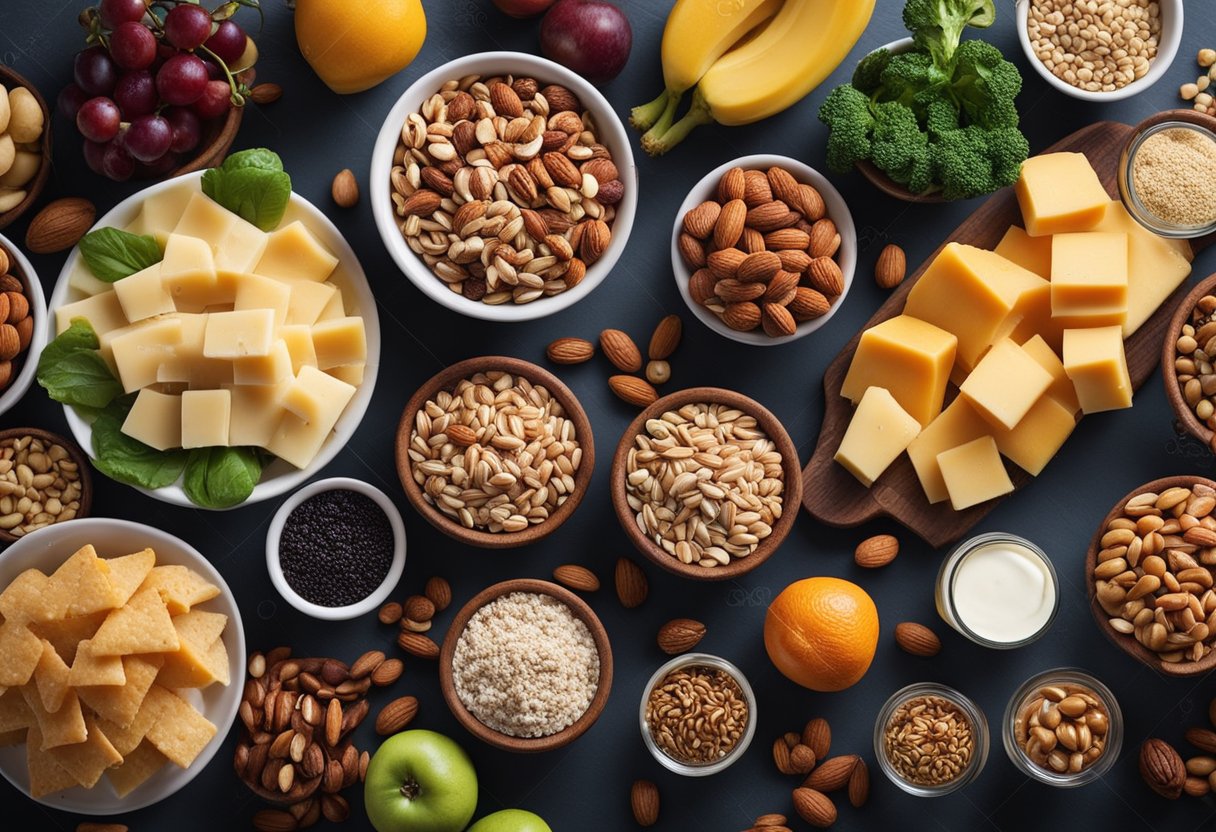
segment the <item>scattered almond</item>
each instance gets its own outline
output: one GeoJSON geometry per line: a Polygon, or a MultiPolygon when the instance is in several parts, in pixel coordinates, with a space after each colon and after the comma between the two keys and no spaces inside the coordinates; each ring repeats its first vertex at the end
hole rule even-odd
{"type": "Polygon", "coordinates": [[[357,680],[368,676],[386,660],[385,654],[379,650],[372,650],[366,652],[362,655],[351,665],[350,672],[350,678],[357,680]]]}
{"type": "Polygon", "coordinates": [[[615,569],[614,579],[617,595],[620,602],[625,608],[630,609],[640,606],[646,599],[648,592],[648,582],[644,572],[635,562],[626,557],[620,557],[617,562],[615,569]]]}
{"type": "Polygon", "coordinates": [[[606,358],[618,369],[626,373],[638,372],[642,367],[642,359],[640,351],[629,335],[619,329],[604,329],[600,335],[600,346],[606,358]]]}
{"type": "Polygon", "coordinates": [[[404,667],[403,662],[399,659],[392,658],[384,660],[370,675],[371,683],[378,687],[385,687],[390,685],[397,681],[402,674],[404,667]]]}
{"type": "Polygon", "coordinates": [[[906,257],[904,251],[898,245],[889,244],[881,250],[875,266],[875,281],[880,288],[889,290],[899,285],[904,279],[906,272],[906,257]]]}
{"type": "Polygon", "coordinates": [[[419,702],[414,696],[404,696],[387,703],[382,709],[375,720],[375,731],[382,736],[389,736],[400,732],[410,724],[417,714],[419,709],[419,702]]]}
{"type": "Polygon", "coordinates": [[[610,389],[620,398],[630,404],[640,407],[646,407],[658,400],[657,390],[646,380],[630,375],[613,375],[608,380],[610,389]]]}
{"type": "Polygon", "coordinates": [[[249,97],[254,103],[261,105],[266,105],[276,101],[282,96],[282,90],[281,86],[275,83],[261,83],[256,85],[251,89],[249,97]]]}
{"type": "Polygon", "coordinates": [[[870,785],[867,765],[864,761],[859,759],[856,763],[850,776],[847,786],[847,793],[850,804],[856,808],[861,808],[866,802],[868,798],[870,785]]]}
{"type": "Polygon", "coordinates": [[[790,766],[793,772],[797,774],[807,774],[816,766],[816,756],[809,746],[799,743],[790,750],[790,766]]]}
{"type": "Polygon", "coordinates": [[[702,639],[707,631],[705,625],[696,620],[684,618],[676,618],[663,625],[658,632],[657,641],[659,648],[668,655],[677,655],[693,649],[702,639]]]}
{"type": "Polygon", "coordinates": [[[583,363],[594,357],[595,347],[591,342],[581,338],[569,337],[557,338],[546,347],[546,356],[554,363],[568,365],[583,363]]]}
{"type": "Polygon", "coordinates": [[[829,758],[820,762],[804,782],[802,786],[825,793],[834,791],[844,788],[847,784],[854,768],[859,759],[857,755],[849,754],[829,758]]]}
{"type": "Polygon", "coordinates": [[[426,659],[437,659],[440,651],[437,643],[427,636],[420,633],[403,631],[398,636],[397,643],[405,652],[416,657],[426,659]]]}
{"type": "Polygon", "coordinates": [[[673,314],[665,317],[658,323],[651,337],[648,348],[648,358],[654,361],[666,360],[674,353],[680,342],[682,334],[682,321],[679,316],[673,314]]]}
{"type": "Polygon", "coordinates": [[[580,565],[566,564],[556,568],[553,573],[554,580],[571,589],[582,592],[596,592],[600,587],[600,582],[597,576],[590,570],[580,565]]]}
{"type": "Polygon", "coordinates": [[[788,819],[785,815],[774,813],[769,813],[757,817],[753,822],[753,827],[759,829],[764,829],[776,827],[784,827],[787,823],[788,819]]]}
{"type": "Polygon", "coordinates": [[[378,619],[380,623],[388,625],[397,623],[401,620],[403,609],[401,604],[394,602],[388,602],[381,607],[378,613],[378,619]]]}
{"type": "Polygon", "coordinates": [[[77,197],[69,197],[55,200],[44,207],[31,221],[26,233],[26,246],[32,253],[47,254],[62,251],[76,245],[93,224],[96,217],[96,209],[89,200],[77,197]]]}
{"type": "Polygon", "coordinates": [[[822,792],[810,788],[803,787],[794,790],[792,795],[795,811],[803,821],[816,828],[826,828],[832,825],[837,819],[837,811],[833,802],[822,792]]]}
{"type": "Polygon", "coordinates": [[[865,568],[877,568],[887,565],[897,556],[899,549],[899,540],[892,535],[882,534],[867,538],[857,545],[855,552],[855,563],[859,566],[865,568]]]}
{"type": "Polygon", "coordinates": [[[827,758],[831,744],[831,731],[830,726],[826,719],[820,718],[814,718],[807,723],[801,735],[801,742],[811,748],[815,755],[817,760],[823,760],[827,758]]]}
{"type": "Polygon", "coordinates": [[[637,824],[643,827],[648,827],[653,825],[658,821],[660,805],[660,798],[657,786],[650,780],[639,779],[633,782],[630,793],[630,802],[633,815],[637,824]]]}
{"type": "Polygon", "coordinates": [[[438,576],[434,576],[427,580],[424,590],[424,594],[434,605],[437,612],[441,612],[449,606],[452,600],[452,593],[451,588],[447,580],[438,576]]]}
{"type": "Polygon", "coordinates": [[[929,628],[921,624],[913,622],[900,622],[895,629],[895,640],[899,647],[909,654],[924,658],[935,656],[940,652],[941,642],[937,635],[929,628]]]}
{"type": "Polygon", "coordinates": [[[405,617],[413,621],[420,622],[430,621],[436,611],[434,603],[429,599],[424,596],[415,595],[407,598],[404,608],[404,613],[405,617]]]}
{"type": "Polygon", "coordinates": [[[340,208],[351,208],[359,202],[359,188],[358,183],[353,172],[348,168],[340,171],[335,177],[332,183],[331,192],[333,200],[340,208]]]}
{"type": "Polygon", "coordinates": [[[128,832],[128,828],[125,824],[111,823],[100,823],[82,822],[77,825],[76,832],[128,832]]]}

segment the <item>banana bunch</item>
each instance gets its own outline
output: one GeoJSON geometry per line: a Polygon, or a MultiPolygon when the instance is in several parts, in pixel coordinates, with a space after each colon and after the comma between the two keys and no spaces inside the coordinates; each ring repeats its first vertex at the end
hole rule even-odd
{"type": "Polygon", "coordinates": [[[656,156],[667,152],[698,125],[714,122],[732,126],[752,123],[780,112],[806,96],[842,62],[869,23],[875,0],[676,0],[665,27],[661,50],[665,90],[656,100],[632,110],[631,124],[646,131],[641,140],[644,151],[656,156]],[[676,110],[684,93],[695,86],[690,110],[677,121],[676,110]]]}

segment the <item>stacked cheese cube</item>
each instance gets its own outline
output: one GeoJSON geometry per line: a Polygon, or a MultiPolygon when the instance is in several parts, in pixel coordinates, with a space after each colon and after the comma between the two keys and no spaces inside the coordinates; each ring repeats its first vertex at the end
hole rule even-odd
{"type": "Polygon", "coordinates": [[[1057,152],[1028,159],[1015,188],[1026,228],[1010,227],[994,252],[950,242],[929,266],[909,294],[903,313],[863,332],[840,393],[858,405],[835,458],[868,487],[906,450],[930,504],[948,500],[957,511],[1009,492],[1013,488],[1001,456],[1036,476],[1067,439],[1080,415],[1131,406],[1132,389],[1122,344],[1190,273],[1188,245],[1162,239],[1136,224],[1119,201],[1112,202],[1083,154],[1057,152]],[[958,395],[943,409],[950,386],[958,386],[958,395]]]}
{"type": "Polygon", "coordinates": [[[165,251],[161,262],[111,284],[96,279],[81,261],[69,281],[80,300],[56,309],[56,329],[62,333],[76,317],[87,319],[99,337],[101,352],[128,393],[139,394],[122,431],[156,449],[257,445],[300,468],[306,467],[322,446],[362,379],[367,350],[363,318],[347,314],[339,286],[334,281],[339,262],[298,219],[267,234],[201,193],[194,182],[149,197],[129,231],[154,236],[165,251]]]}

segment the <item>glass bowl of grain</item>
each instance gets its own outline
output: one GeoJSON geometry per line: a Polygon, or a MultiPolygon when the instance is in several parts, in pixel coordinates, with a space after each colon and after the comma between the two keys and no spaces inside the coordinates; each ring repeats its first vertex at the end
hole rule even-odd
{"type": "Polygon", "coordinates": [[[1120,196],[1129,213],[1143,226],[1163,237],[1187,239],[1203,236],[1216,231],[1216,190],[1211,186],[1216,179],[1216,117],[1192,110],[1173,110],[1157,114],[1136,125],[1123,150],[1118,168],[1118,183],[1120,196]]]}
{"type": "Polygon", "coordinates": [[[756,700],[752,687],[740,669],[725,659],[707,653],[688,653],[670,660],[657,669],[644,688],[639,709],[639,720],[643,742],[654,758],[666,769],[685,776],[700,777],[715,774],[729,767],[744,754],[754,735],[757,712],[756,700]]]}
{"type": "Polygon", "coordinates": [[[939,797],[958,790],[978,777],[986,762],[990,741],[986,718],[976,703],[958,691],[938,683],[914,683],[895,692],[882,707],[875,722],[873,740],[875,756],[884,775],[903,791],[919,797],[939,797]]]}

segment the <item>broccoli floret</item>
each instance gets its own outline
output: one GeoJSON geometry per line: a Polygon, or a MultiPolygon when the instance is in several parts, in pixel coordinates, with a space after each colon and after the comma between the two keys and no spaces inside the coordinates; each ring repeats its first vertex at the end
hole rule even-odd
{"type": "Polygon", "coordinates": [[[941,97],[930,103],[926,110],[925,127],[931,139],[948,132],[960,129],[959,118],[959,109],[949,97],[941,97]]]}
{"type": "Polygon", "coordinates": [[[827,148],[827,164],[830,170],[836,173],[847,173],[857,162],[869,159],[872,151],[870,133],[874,126],[874,117],[870,109],[870,98],[850,85],[844,84],[834,89],[819,108],[818,117],[829,129],[827,148]]]}
{"type": "Polygon", "coordinates": [[[962,199],[989,193],[1016,181],[1021,163],[1028,155],[1028,144],[1020,132],[1012,128],[988,130],[977,125],[971,125],[965,128],[943,133],[930,144],[930,155],[935,172],[946,199],[962,199]]]}
{"type": "Polygon", "coordinates": [[[923,52],[909,52],[893,56],[881,75],[881,84],[871,95],[876,102],[898,102],[911,109],[922,124],[926,119],[929,105],[948,93],[949,77],[938,68],[928,54],[923,52]]]}
{"type": "Polygon", "coordinates": [[[852,77],[852,86],[863,93],[871,94],[880,86],[881,76],[891,59],[891,53],[884,47],[867,54],[858,64],[852,77]]]}
{"type": "Polygon", "coordinates": [[[1006,60],[998,48],[982,40],[967,40],[961,44],[955,54],[955,65],[950,87],[951,93],[966,115],[969,122],[988,128],[1017,127],[1019,118],[1014,101],[1022,86],[1022,78],[1015,65],[1006,60]]]}
{"type": "Polygon", "coordinates": [[[913,34],[914,41],[918,48],[931,52],[939,66],[948,66],[959,44],[962,32],[967,25],[985,29],[993,23],[996,12],[993,0],[907,0],[903,13],[904,24],[913,34]]]}
{"type": "Polygon", "coordinates": [[[924,168],[928,158],[928,136],[921,130],[915,114],[907,107],[897,102],[883,102],[874,107],[875,123],[872,142],[872,162],[895,181],[901,184],[907,184],[919,167],[924,168]]]}

